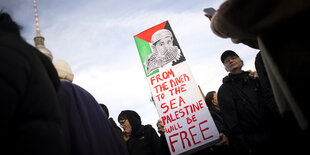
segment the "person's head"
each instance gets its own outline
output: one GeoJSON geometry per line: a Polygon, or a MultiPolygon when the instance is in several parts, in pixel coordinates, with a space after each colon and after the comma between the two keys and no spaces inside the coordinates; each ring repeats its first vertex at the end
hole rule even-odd
{"type": "Polygon", "coordinates": [[[61,81],[63,81],[72,82],[74,77],[74,75],[71,69],[71,68],[67,62],[63,60],[57,60],[53,62],[54,66],[56,69],[59,77],[61,81]]]}
{"type": "Polygon", "coordinates": [[[18,24],[12,20],[12,19],[9,14],[5,13],[0,11],[0,29],[3,30],[7,31],[8,32],[16,34],[20,36],[20,28],[18,24]]]}
{"type": "Polygon", "coordinates": [[[169,30],[165,29],[163,29],[156,31],[152,36],[151,41],[151,45],[152,49],[156,52],[159,57],[163,57],[172,49],[173,45],[173,38],[172,34],[169,30]]]}
{"type": "Polygon", "coordinates": [[[224,65],[226,70],[231,73],[234,74],[241,73],[242,70],[241,69],[243,65],[243,61],[240,58],[234,51],[230,50],[227,50],[223,52],[221,56],[221,60],[224,65]]]}
{"type": "Polygon", "coordinates": [[[135,132],[139,129],[142,124],[141,123],[141,119],[139,115],[134,111],[130,110],[125,110],[121,112],[118,117],[118,121],[125,132],[129,135],[135,134],[135,132]]]}
{"type": "Polygon", "coordinates": [[[208,106],[213,105],[214,106],[218,106],[217,97],[217,93],[215,91],[211,91],[207,93],[205,99],[206,103],[208,106]]]}
{"type": "Polygon", "coordinates": [[[99,104],[105,113],[106,113],[107,117],[109,117],[109,112],[107,106],[101,103],[99,103],[99,104]]]}

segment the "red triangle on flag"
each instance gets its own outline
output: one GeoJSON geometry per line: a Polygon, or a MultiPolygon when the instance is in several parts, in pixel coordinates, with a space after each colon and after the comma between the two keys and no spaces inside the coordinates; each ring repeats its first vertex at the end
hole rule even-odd
{"type": "Polygon", "coordinates": [[[151,42],[151,38],[154,33],[159,30],[164,29],[165,25],[166,25],[167,21],[164,22],[159,24],[140,33],[134,36],[135,37],[136,37],[148,42],[151,42]]]}

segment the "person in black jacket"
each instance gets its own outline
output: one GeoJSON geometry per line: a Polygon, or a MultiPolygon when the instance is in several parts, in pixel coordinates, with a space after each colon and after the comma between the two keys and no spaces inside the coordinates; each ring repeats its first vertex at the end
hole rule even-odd
{"type": "Polygon", "coordinates": [[[228,50],[221,55],[221,60],[229,74],[223,79],[223,83],[219,89],[218,94],[218,99],[224,124],[229,132],[228,136],[231,144],[239,154],[267,154],[274,151],[278,127],[274,124],[273,124],[276,119],[278,114],[263,101],[265,101],[258,77],[254,77],[248,72],[242,71],[243,62],[237,54],[234,51],[228,50]]]}
{"type": "Polygon", "coordinates": [[[156,132],[154,128],[150,125],[142,125],[140,116],[134,111],[130,110],[125,110],[120,113],[118,117],[118,120],[120,124],[124,131],[125,138],[124,138],[126,141],[129,154],[134,155],[160,155],[159,137],[156,132]]]}
{"type": "Polygon", "coordinates": [[[121,128],[118,126],[117,125],[111,116],[109,119],[109,111],[106,105],[102,103],[99,103],[99,104],[107,116],[109,120],[109,121],[111,124],[120,142],[124,148],[124,149],[126,152],[126,154],[128,154],[127,149],[126,143],[123,138],[123,134],[121,128]]]}
{"type": "Polygon", "coordinates": [[[18,25],[12,20],[9,14],[0,12],[0,96],[1,100],[0,115],[0,146],[1,154],[20,154],[43,155],[62,155],[67,153],[66,149],[64,136],[61,127],[60,108],[57,99],[57,91],[60,85],[57,73],[49,58],[27,43],[23,40],[20,34],[18,25]]]}

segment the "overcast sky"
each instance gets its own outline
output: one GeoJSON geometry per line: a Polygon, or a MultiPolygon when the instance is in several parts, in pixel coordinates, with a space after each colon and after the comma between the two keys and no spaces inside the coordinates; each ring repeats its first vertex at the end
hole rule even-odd
{"type": "MultiPolygon", "coordinates": [[[[255,70],[254,63],[254,58],[258,51],[241,44],[233,44],[230,39],[226,39],[220,38],[213,34],[210,28],[210,21],[204,16],[203,9],[209,7],[214,7],[216,10],[224,0],[102,0],[37,0],[37,5],[41,35],[45,37],[45,45],[53,54],[54,60],[58,60],[62,59],[68,62],[74,73],[74,78],[73,83],[80,85],[94,96],[98,102],[106,104],[109,109],[111,117],[116,121],[119,113],[123,110],[133,110],[139,113],[142,119],[142,124],[151,124],[154,128],[159,117],[154,105],[150,102],[151,94],[144,72],[134,40],[133,36],[151,27],[168,20],[190,67],[196,81],[201,88],[204,94],[213,90],[217,91],[222,82],[222,78],[228,74],[220,60],[220,56],[223,51],[230,49],[238,53],[245,63],[244,70],[255,70]]],[[[22,32],[23,38],[29,43],[34,45],[33,39],[36,34],[35,29],[35,22],[33,0],[1,0],[0,7],[4,12],[8,12],[17,23],[23,27],[22,32]]]]}

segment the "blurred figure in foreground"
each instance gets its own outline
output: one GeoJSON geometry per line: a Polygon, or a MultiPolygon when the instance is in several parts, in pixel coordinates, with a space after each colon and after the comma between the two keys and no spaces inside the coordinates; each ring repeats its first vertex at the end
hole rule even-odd
{"type": "MultiPolygon", "coordinates": [[[[309,72],[302,68],[310,65],[310,52],[307,39],[310,33],[310,24],[304,21],[310,18],[310,1],[306,0],[300,0],[296,1],[286,0],[277,1],[273,0],[256,0],[252,1],[238,0],[230,0],[224,2],[219,8],[211,19],[211,27],[214,33],[219,36],[225,38],[231,38],[234,43],[243,43],[251,47],[261,50],[259,58],[263,62],[266,75],[270,81],[277,105],[281,114],[290,126],[299,126],[303,134],[309,138],[309,122],[310,118],[309,105],[305,103],[310,92],[308,88],[309,82],[307,76],[309,72]],[[295,119],[295,123],[290,122],[291,118],[295,119]]],[[[257,68],[258,73],[261,73],[257,68]]]]}
{"type": "Polygon", "coordinates": [[[9,14],[0,12],[0,94],[1,98],[0,117],[0,130],[1,152],[8,154],[20,154],[43,155],[62,155],[66,154],[65,147],[65,141],[61,127],[60,108],[57,99],[57,91],[60,85],[56,70],[49,59],[35,48],[24,41],[20,34],[18,25],[12,20],[9,14]]]}
{"type": "Polygon", "coordinates": [[[85,154],[98,155],[106,154],[113,155],[124,155],[125,151],[117,137],[112,126],[109,121],[107,116],[101,108],[98,103],[92,95],[84,89],[77,85],[72,82],[73,78],[73,74],[71,68],[66,62],[62,60],[58,60],[53,62],[57,70],[59,77],[61,81],[61,86],[58,93],[58,97],[61,108],[62,120],[62,127],[63,127],[69,154],[76,155],[87,155],[85,154]]]}
{"type": "Polygon", "coordinates": [[[310,91],[308,88],[309,83],[308,78],[308,72],[302,68],[310,65],[310,54],[307,39],[310,33],[310,24],[304,20],[310,18],[310,1],[306,0],[300,0],[296,1],[286,0],[277,1],[273,0],[256,0],[252,1],[236,0],[224,1],[211,19],[211,27],[214,33],[219,36],[225,38],[231,38],[234,43],[243,43],[251,47],[261,50],[256,57],[256,68],[263,88],[265,88],[265,96],[273,96],[281,115],[281,121],[285,123],[283,133],[283,137],[287,137],[285,141],[295,141],[290,145],[282,146],[282,149],[292,148],[291,151],[298,150],[302,152],[308,152],[306,143],[301,142],[310,139],[309,122],[310,118],[309,105],[305,102],[308,98],[310,91]],[[292,135],[287,135],[286,132],[295,133],[292,135]],[[272,87],[272,91],[268,91],[268,87],[272,87]],[[261,80],[263,78],[267,80],[261,80]]]}

